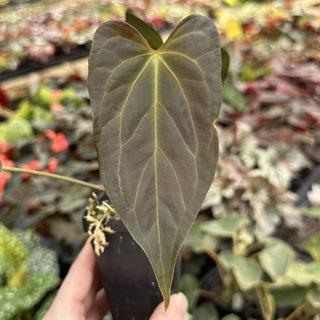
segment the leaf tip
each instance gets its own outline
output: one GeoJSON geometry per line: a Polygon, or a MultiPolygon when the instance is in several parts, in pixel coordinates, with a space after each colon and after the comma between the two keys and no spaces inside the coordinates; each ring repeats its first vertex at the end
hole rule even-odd
{"type": "Polygon", "coordinates": [[[165,297],[164,302],[165,310],[167,310],[169,306],[170,302],[170,297],[166,298],[165,297]]]}

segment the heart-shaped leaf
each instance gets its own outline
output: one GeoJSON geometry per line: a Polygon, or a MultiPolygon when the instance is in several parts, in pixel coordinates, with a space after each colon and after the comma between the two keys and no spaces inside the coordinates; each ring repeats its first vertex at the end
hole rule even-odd
{"type": "Polygon", "coordinates": [[[254,288],[257,284],[259,284],[262,279],[263,272],[258,262],[255,260],[249,258],[241,257],[236,257],[236,258],[233,265],[233,272],[238,285],[244,291],[254,288]]]}
{"type": "Polygon", "coordinates": [[[163,42],[160,36],[153,28],[153,27],[146,23],[142,20],[140,19],[131,12],[131,10],[127,10],[126,13],[126,22],[131,25],[138,30],[141,34],[149,44],[152,49],[156,50],[160,48],[163,43],[163,42]]]}
{"type": "Polygon", "coordinates": [[[259,260],[261,265],[264,270],[270,277],[275,282],[279,277],[284,275],[288,265],[291,261],[294,255],[293,250],[285,243],[279,240],[275,239],[271,239],[265,243],[265,248],[259,254],[259,260]]]}
{"type": "Polygon", "coordinates": [[[157,50],[153,50],[150,45],[137,30],[127,23],[118,21],[109,21],[100,26],[95,34],[89,59],[88,87],[92,105],[94,137],[97,149],[102,181],[109,197],[129,231],[146,253],[152,265],[167,307],[169,302],[171,282],[177,255],[201,205],[213,178],[218,156],[218,139],[214,124],[219,112],[222,92],[221,75],[221,61],[219,35],[211,19],[197,15],[192,15],[183,20],[173,31],[166,42],[157,50]]]}

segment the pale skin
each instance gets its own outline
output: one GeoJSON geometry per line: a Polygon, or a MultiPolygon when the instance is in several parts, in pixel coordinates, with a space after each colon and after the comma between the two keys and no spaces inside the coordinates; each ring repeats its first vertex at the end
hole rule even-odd
{"type": "MultiPolygon", "coordinates": [[[[77,258],[69,270],[68,274],[63,282],[53,303],[43,320],[59,320],[63,319],[74,320],[102,320],[109,310],[108,304],[99,278],[94,255],[91,245],[87,242],[79,254],[77,258]]],[[[166,311],[162,302],[156,309],[149,320],[165,320],[169,319],[180,320],[184,319],[187,309],[187,301],[184,295],[180,293],[172,295],[169,307],[166,311]]]]}

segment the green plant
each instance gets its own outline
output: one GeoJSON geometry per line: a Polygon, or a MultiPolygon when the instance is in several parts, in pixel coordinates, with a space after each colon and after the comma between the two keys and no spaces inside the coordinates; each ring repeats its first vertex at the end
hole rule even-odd
{"type": "Polygon", "coordinates": [[[49,293],[58,286],[60,280],[59,275],[59,268],[56,253],[45,248],[40,243],[40,237],[30,230],[22,231],[10,231],[0,224],[0,318],[4,320],[10,320],[14,318],[25,319],[42,319],[54,295],[49,293]]]}
{"type": "MultiPolygon", "coordinates": [[[[126,18],[128,23],[117,21],[109,21],[100,26],[95,34],[89,59],[89,69],[88,84],[93,114],[93,128],[102,181],[114,207],[130,232],[146,253],[154,269],[166,306],[169,304],[170,290],[177,255],[212,182],[218,157],[218,140],[215,124],[219,112],[222,92],[221,73],[221,52],[218,32],[211,19],[197,15],[192,15],[183,20],[173,31],[164,45],[155,31],[128,12],[126,18]]],[[[103,188],[44,172],[14,168],[2,167],[3,171],[20,172],[62,179],[101,191],[103,188]]]]}
{"type": "MultiPolygon", "coordinates": [[[[254,309],[256,315],[252,314],[251,318],[272,320],[277,319],[311,319],[319,313],[320,271],[319,261],[314,260],[306,261],[302,260],[299,253],[287,243],[279,239],[270,237],[255,238],[252,234],[252,224],[248,218],[237,215],[228,215],[217,220],[204,222],[198,222],[193,226],[186,242],[197,253],[206,253],[215,261],[220,278],[220,282],[210,291],[198,291],[199,295],[204,295],[229,306],[231,310],[249,310],[254,306],[260,306],[254,309]],[[232,238],[232,244],[227,240],[232,238]],[[258,318],[256,313],[261,314],[258,318]]],[[[251,315],[246,313],[247,318],[251,315]]]]}

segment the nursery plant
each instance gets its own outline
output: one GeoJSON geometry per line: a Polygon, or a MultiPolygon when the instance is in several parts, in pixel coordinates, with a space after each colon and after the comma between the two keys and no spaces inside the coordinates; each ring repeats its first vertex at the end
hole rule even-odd
{"type": "MultiPolygon", "coordinates": [[[[131,235],[143,250],[151,264],[167,308],[170,298],[170,291],[176,260],[182,245],[194,221],[213,179],[218,157],[218,139],[215,125],[219,112],[222,92],[221,69],[221,54],[219,34],[212,20],[206,17],[198,15],[190,15],[176,26],[165,43],[155,31],[133,15],[128,11],[126,21],[108,21],[102,24],[95,33],[89,58],[88,85],[93,117],[93,133],[98,155],[100,174],[105,190],[112,205],[131,235]]],[[[56,175],[25,170],[25,172],[60,178],[56,175]]],[[[23,169],[3,167],[3,171],[22,172],[23,169]]],[[[83,184],[99,191],[105,191],[100,187],[83,184]]],[[[62,179],[72,182],[77,182],[64,176],[62,179]]]]}
{"type": "Polygon", "coordinates": [[[215,265],[201,281],[198,291],[198,297],[193,296],[191,308],[195,309],[197,299],[202,295],[214,301],[220,312],[224,313],[228,311],[238,315],[242,319],[264,319],[268,320],[281,319],[313,319],[320,312],[319,297],[320,283],[319,279],[320,263],[305,252],[296,249],[279,238],[271,237],[263,237],[257,238],[253,236],[252,223],[246,216],[232,214],[216,220],[198,222],[193,226],[186,243],[196,253],[206,253],[214,260],[215,265]]]}
{"type": "Polygon", "coordinates": [[[219,35],[211,19],[193,14],[178,24],[164,44],[160,40],[154,33],[145,28],[142,34],[130,24],[118,21],[108,21],[98,28],[93,40],[89,61],[88,85],[93,114],[93,132],[98,154],[101,178],[111,202],[134,239],[138,242],[147,255],[154,270],[167,307],[169,303],[170,289],[174,267],[178,253],[199,209],[213,179],[218,153],[218,140],[214,123],[217,118],[221,101],[221,63],[219,35]]]}

